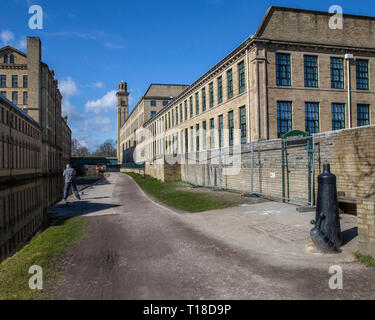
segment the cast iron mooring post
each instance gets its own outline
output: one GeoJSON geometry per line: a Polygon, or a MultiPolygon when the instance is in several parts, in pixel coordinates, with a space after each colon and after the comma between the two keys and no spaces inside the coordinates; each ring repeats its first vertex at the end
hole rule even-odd
{"type": "Polygon", "coordinates": [[[330,172],[330,164],[325,163],[323,173],[318,178],[318,194],[316,214],[316,220],[312,222],[315,226],[311,231],[311,237],[316,247],[322,252],[327,253],[340,252],[340,248],[342,244],[340,221],[337,198],[336,176],[330,172]]]}

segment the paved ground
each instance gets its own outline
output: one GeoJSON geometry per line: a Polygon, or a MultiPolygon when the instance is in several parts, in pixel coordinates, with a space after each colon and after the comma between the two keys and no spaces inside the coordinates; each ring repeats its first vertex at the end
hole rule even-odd
{"type": "Polygon", "coordinates": [[[309,244],[308,232],[311,228],[309,222],[314,215],[297,213],[295,207],[274,202],[268,202],[197,214],[177,213],[154,202],[139,188],[131,178],[123,174],[112,173],[107,180],[85,191],[84,200],[73,204],[68,208],[59,205],[54,209],[57,214],[65,216],[85,215],[89,220],[89,229],[87,235],[65,259],[64,276],[55,293],[55,299],[345,299],[362,299],[375,298],[375,272],[353,262],[354,240],[350,241],[353,233],[353,220],[346,216],[342,222],[343,228],[346,232],[346,245],[342,254],[324,256],[315,252],[309,244]],[[344,272],[344,290],[333,291],[328,288],[328,281],[331,276],[328,272],[329,266],[340,264],[344,272]]]}

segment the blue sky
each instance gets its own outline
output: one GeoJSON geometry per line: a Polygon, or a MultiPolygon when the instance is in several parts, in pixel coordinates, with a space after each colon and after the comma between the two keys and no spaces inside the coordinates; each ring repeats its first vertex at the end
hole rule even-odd
{"type": "Polygon", "coordinates": [[[373,1],[295,1],[205,0],[161,0],[157,1],[101,0],[66,0],[62,1],[46,0],[2,0],[0,19],[0,46],[9,44],[25,52],[25,36],[40,36],[43,45],[42,58],[54,71],[63,93],[63,110],[69,117],[69,124],[73,132],[73,137],[92,150],[107,139],[117,139],[117,128],[115,91],[120,80],[127,81],[130,94],[131,110],[151,83],[190,84],[249,36],[255,32],[268,7],[274,5],[327,11],[331,5],[340,5],[345,13],[375,16],[375,6],[373,1]],[[34,4],[40,5],[44,12],[44,30],[31,30],[28,26],[29,17],[28,8],[34,4]]]}

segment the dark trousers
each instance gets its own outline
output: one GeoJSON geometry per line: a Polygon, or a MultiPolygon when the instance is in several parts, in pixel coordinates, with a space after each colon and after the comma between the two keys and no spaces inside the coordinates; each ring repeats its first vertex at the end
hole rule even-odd
{"type": "Polygon", "coordinates": [[[68,200],[67,199],[69,195],[70,185],[72,188],[73,192],[75,196],[78,200],[81,200],[79,194],[77,186],[75,182],[71,182],[69,183],[65,183],[64,192],[64,200],[68,200]]]}

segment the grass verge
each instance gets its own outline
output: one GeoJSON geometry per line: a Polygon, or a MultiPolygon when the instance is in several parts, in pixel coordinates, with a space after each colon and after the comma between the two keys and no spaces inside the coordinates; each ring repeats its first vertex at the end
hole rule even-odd
{"type": "Polygon", "coordinates": [[[368,255],[364,255],[357,251],[355,254],[356,261],[366,266],[367,267],[375,267],[375,259],[372,257],[368,255]]]}
{"type": "Polygon", "coordinates": [[[142,175],[134,173],[125,173],[133,178],[142,189],[162,202],[169,206],[189,212],[201,212],[210,210],[226,208],[230,206],[229,202],[223,199],[217,197],[206,195],[201,195],[197,192],[192,193],[185,191],[178,190],[179,185],[178,183],[168,182],[164,183],[156,179],[142,176],[142,175]]]}
{"type": "Polygon", "coordinates": [[[83,218],[79,217],[66,220],[60,220],[46,230],[12,257],[0,264],[0,300],[27,300],[46,299],[50,298],[50,291],[54,286],[59,277],[59,270],[60,264],[58,261],[65,249],[69,248],[80,238],[85,234],[86,228],[86,222],[83,218]],[[29,268],[34,265],[42,266],[43,274],[43,290],[30,290],[28,283],[33,274],[28,274],[29,268]]]}

